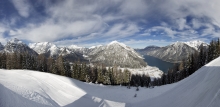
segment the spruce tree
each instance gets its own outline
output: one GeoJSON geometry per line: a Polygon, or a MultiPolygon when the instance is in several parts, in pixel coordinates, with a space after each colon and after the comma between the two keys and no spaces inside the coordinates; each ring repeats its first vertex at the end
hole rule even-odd
{"type": "Polygon", "coordinates": [[[66,72],[65,66],[64,63],[65,63],[63,58],[61,54],[57,59],[56,62],[58,73],[60,75],[65,76],[66,72]]]}

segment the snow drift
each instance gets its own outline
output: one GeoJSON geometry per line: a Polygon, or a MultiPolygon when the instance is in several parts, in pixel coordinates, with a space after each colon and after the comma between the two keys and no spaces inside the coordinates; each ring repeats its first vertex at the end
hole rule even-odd
{"type": "Polygon", "coordinates": [[[207,64],[193,74],[180,82],[168,85],[153,88],[153,89],[142,88],[141,87],[139,91],[135,91],[135,87],[128,89],[122,86],[105,86],[97,84],[84,83],[73,79],[52,74],[34,71],[26,70],[0,70],[0,107],[57,107],[61,106],[66,107],[95,107],[100,106],[125,107],[123,106],[132,107],[187,107],[216,107],[220,105],[220,57],[207,64]],[[137,93],[137,97],[133,96],[137,93]]]}

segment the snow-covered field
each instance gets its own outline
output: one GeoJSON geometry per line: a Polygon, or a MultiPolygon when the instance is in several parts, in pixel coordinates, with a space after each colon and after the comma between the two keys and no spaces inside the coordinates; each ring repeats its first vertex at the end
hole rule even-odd
{"type": "Polygon", "coordinates": [[[109,107],[109,106],[114,107],[175,107],[218,107],[220,104],[220,57],[200,69],[196,72],[190,76],[183,80],[177,83],[153,88],[154,89],[141,88],[137,92],[135,87],[128,89],[122,86],[106,86],[95,84],[84,83],[73,79],[52,74],[34,71],[24,70],[0,70],[0,107],[50,107],[52,106],[57,107],[61,106],[68,107],[96,107],[100,106],[109,107]],[[137,93],[137,97],[133,96],[137,93]]]}

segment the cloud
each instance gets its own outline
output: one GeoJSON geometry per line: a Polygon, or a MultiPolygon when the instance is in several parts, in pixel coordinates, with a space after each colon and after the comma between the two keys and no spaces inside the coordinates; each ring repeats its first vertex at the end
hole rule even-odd
{"type": "Polygon", "coordinates": [[[4,32],[5,33],[7,29],[2,25],[0,23],[0,42],[3,44],[5,44],[7,40],[4,36],[4,32]]]}
{"type": "Polygon", "coordinates": [[[31,7],[28,0],[11,0],[11,2],[12,2],[14,6],[17,10],[20,16],[25,17],[25,18],[29,17],[29,15],[31,11],[31,7]]]}
{"type": "MultiPolygon", "coordinates": [[[[220,28],[220,13],[217,11],[220,10],[220,1],[216,0],[210,0],[208,3],[207,0],[167,0],[163,1],[159,0],[93,0],[90,1],[86,0],[78,0],[46,1],[42,0],[34,3],[27,0],[11,0],[14,6],[21,17],[10,17],[8,24],[3,21],[7,26],[3,26],[4,32],[8,32],[8,38],[16,37],[31,42],[38,42],[47,41],[62,45],[67,45],[75,43],[80,45],[85,44],[89,45],[95,43],[106,43],[112,40],[125,40],[140,41],[136,44],[143,43],[139,40],[152,37],[154,39],[160,40],[163,39],[169,39],[170,41],[192,39],[196,39],[208,37],[217,37],[219,33],[218,28],[220,28]],[[36,5],[41,5],[39,10],[36,5]],[[43,19],[39,21],[35,21],[38,19],[43,19]],[[41,13],[44,15],[37,15],[41,13]],[[29,17],[32,15],[36,17],[29,17]],[[20,27],[15,27],[17,25],[20,27]]],[[[1,33],[2,37],[5,37],[4,33],[1,33]]]]}
{"type": "Polygon", "coordinates": [[[155,33],[153,32],[158,33],[160,32],[161,33],[156,35],[162,35],[160,34],[167,36],[171,38],[175,38],[175,35],[178,33],[170,28],[161,26],[156,26],[154,27],[150,28],[152,29],[147,29],[145,32],[148,34],[155,33]]]}

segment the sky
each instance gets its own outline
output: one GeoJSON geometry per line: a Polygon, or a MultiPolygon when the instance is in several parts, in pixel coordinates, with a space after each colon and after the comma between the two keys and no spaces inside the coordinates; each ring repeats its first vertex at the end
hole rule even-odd
{"type": "Polygon", "coordinates": [[[18,38],[26,43],[45,42],[51,42],[59,46],[63,46],[76,45],[84,47],[89,47],[102,44],[107,44],[112,41],[116,40],[134,48],[143,48],[150,45],[165,46],[177,41],[182,41],[201,40],[208,43],[211,39],[220,38],[220,0],[0,0],[0,42],[5,45],[9,39],[18,38]]]}

